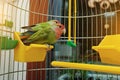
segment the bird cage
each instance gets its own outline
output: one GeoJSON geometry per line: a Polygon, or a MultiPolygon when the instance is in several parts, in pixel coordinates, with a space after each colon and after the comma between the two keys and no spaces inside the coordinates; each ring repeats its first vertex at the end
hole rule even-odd
{"type": "Polygon", "coordinates": [[[120,18],[120,0],[0,0],[0,80],[120,80],[120,63],[119,58],[120,52],[119,48],[120,38],[120,26],[119,22],[120,18]],[[27,30],[21,28],[24,26],[27,26],[45,22],[50,20],[57,20],[65,25],[66,30],[66,34],[61,36],[54,45],[39,44],[35,44],[25,45],[21,39],[19,35],[27,30]]]}

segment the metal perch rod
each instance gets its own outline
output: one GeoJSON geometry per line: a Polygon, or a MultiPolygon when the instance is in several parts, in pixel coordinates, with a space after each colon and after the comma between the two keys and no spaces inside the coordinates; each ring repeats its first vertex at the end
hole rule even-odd
{"type": "Polygon", "coordinates": [[[53,65],[51,66],[58,67],[71,68],[83,70],[87,70],[99,72],[107,73],[116,74],[120,74],[120,67],[116,66],[112,66],[102,65],[91,64],[79,63],[63,62],[61,61],[54,61],[50,64],[53,65]]]}

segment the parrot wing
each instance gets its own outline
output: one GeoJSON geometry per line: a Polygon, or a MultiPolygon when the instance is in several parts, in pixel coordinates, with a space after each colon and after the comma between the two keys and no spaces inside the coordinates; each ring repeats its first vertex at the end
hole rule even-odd
{"type": "Polygon", "coordinates": [[[33,43],[42,44],[47,43],[50,44],[54,42],[51,42],[51,40],[54,41],[55,37],[55,32],[49,27],[47,27],[43,29],[40,29],[32,35],[26,40],[25,39],[24,43],[33,43]],[[51,38],[51,39],[50,40],[50,38],[51,38]],[[53,39],[54,40],[52,40],[52,39],[53,39]]]}
{"type": "Polygon", "coordinates": [[[45,23],[36,24],[36,26],[32,27],[33,32],[34,31],[37,31],[41,29],[44,29],[50,27],[50,24],[43,22],[45,23]]]}

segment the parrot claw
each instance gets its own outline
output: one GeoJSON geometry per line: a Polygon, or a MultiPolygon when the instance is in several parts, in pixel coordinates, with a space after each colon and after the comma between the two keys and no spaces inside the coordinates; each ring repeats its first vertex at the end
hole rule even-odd
{"type": "Polygon", "coordinates": [[[47,48],[48,51],[51,50],[50,45],[48,44],[44,44],[48,47],[47,48]]]}

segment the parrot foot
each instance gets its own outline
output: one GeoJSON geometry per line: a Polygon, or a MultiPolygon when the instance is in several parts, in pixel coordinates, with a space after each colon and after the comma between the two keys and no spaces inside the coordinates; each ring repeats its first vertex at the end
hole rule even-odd
{"type": "Polygon", "coordinates": [[[51,49],[51,45],[47,44],[45,44],[47,47],[47,51],[50,51],[51,49]]]}

